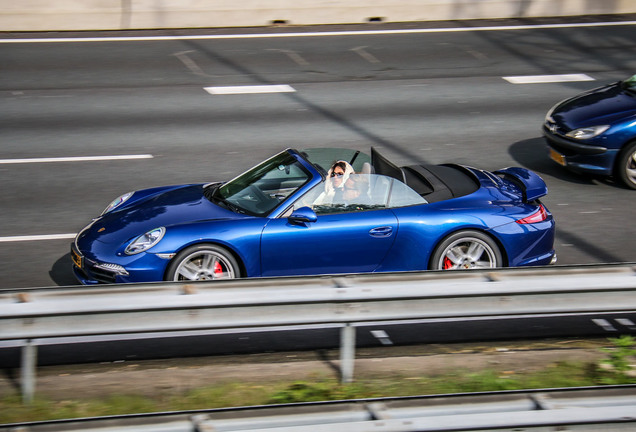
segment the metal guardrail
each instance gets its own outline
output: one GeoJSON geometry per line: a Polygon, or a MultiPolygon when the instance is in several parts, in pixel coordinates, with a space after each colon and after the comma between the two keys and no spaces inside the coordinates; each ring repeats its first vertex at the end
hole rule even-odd
{"type": "Polygon", "coordinates": [[[424,396],[294,404],[284,405],[230,408],[183,412],[144,414],[83,419],[0,425],[0,430],[40,432],[81,431],[144,432],[157,431],[172,432],[233,431],[252,432],[268,430],[295,432],[428,432],[455,431],[586,430],[633,431],[636,425],[636,385],[594,388],[548,389],[541,390],[424,396]]]}
{"type": "Polygon", "coordinates": [[[623,265],[556,267],[533,269],[504,269],[493,271],[435,272],[270,279],[252,279],[190,284],[164,283],[104,286],[97,288],[60,288],[16,290],[0,293],[0,340],[23,340],[21,373],[23,397],[32,399],[35,386],[36,348],[33,339],[178,331],[211,329],[231,331],[240,328],[261,328],[306,325],[341,325],[340,365],[343,382],[352,382],[355,350],[355,326],[364,323],[432,318],[492,317],[515,314],[531,315],[539,314],[636,311],[636,268],[632,263],[623,265]]]}

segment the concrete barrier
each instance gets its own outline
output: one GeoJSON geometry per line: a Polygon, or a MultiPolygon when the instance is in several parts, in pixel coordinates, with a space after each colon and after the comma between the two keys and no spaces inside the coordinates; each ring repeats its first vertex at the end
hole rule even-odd
{"type": "Polygon", "coordinates": [[[365,23],[370,22],[401,22],[526,17],[566,16],[598,14],[636,13],[636,0],[630,0],[285,0],[66,0],[0,0],[0,31],[122,30],[128,29],[198,28],[260,26],[278,24],[301,25],[365,23]]]}

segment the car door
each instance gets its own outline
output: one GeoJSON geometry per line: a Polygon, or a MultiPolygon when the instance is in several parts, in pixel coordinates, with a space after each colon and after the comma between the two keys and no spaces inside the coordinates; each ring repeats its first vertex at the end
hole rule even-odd
{"type": "Polygon", "coordinates": [[[379,210],[351,211],[329,214],[318,214],[315,222],[295,223],[284,217],[270,220],[263,230],[261,244],[262,276],[306,275],[344,273],[372,272],[379,266],[392,246],[398,226],[397,219],[390,209],[379,210]]]}

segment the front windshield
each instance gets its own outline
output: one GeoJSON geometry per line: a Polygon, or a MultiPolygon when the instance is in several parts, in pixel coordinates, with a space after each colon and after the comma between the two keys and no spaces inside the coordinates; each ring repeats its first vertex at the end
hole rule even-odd
{"type": "Polygon", "coordinates": [[[289,152],[283,152],[267,160],[219,187],[210,197],[211,201],[223,205],[236,212],[250,214],[256,216],[264,216],[270,212],[289,196],[309,181],[310,175],[302,165],[289,152]]]}

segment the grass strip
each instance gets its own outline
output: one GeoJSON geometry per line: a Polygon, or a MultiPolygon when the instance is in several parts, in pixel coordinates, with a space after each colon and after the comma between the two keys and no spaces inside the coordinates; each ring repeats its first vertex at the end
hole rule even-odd
{"type": "Polygon", "coordinates": [[[559,362],[533,372],[524,372],[487,370],[476,372],[459,370],[434,376],[406,377],[396,373],[386,377],[366,379],[342,386],[336,378],[316,377],[315,381],[276,382],[265,385],[255,382],[228,383],[194,389],[183,393],[150,397],[137,394],[114,394],[103,398],[83,399],[80,394],[77,399],[56,401],[38,397],[30,404],[23,404],[18,394],[0,398],[0,423],[7,423],[152,412],[188,410],[298,402],[402,396],[542,388],[575,387],[608,384],[619,384],[636,383],[636,379],[623,371],[601,368],[600,364],[559,362]]]}

